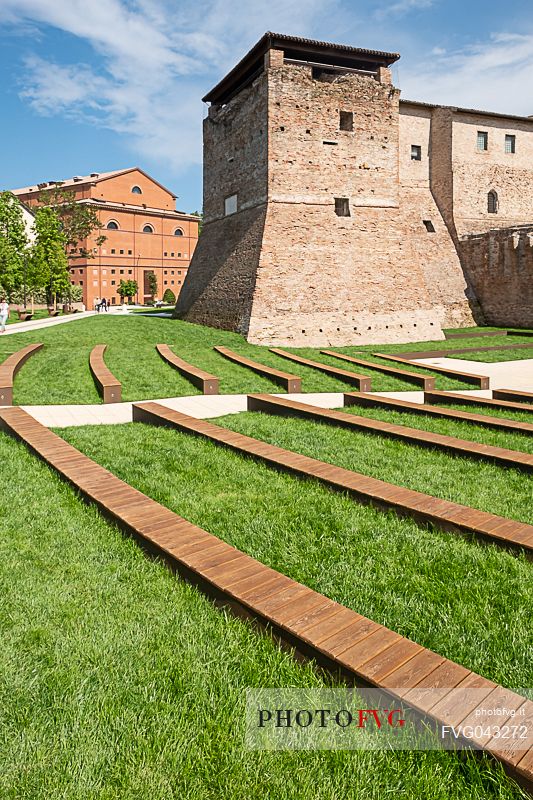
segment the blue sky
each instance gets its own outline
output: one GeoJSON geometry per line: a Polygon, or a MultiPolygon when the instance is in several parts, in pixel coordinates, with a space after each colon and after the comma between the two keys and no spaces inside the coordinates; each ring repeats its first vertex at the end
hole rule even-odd
{"type": "Polygon", "coordinates": [[[394,68],[394,81],[406,98],[528,115],[533,113],[533,7],[530,0],[508,0],[504,3],[476,0],[311,0],[193,0],[0,0],[0,71],[1,113],[0,188],[13,188],[48,180],[139,165],[178,195],[177,208],[188,211],[201,208],[201,124],[205,109],[200,99],[266,30],[402,53],[402,58],[394,68]]]}

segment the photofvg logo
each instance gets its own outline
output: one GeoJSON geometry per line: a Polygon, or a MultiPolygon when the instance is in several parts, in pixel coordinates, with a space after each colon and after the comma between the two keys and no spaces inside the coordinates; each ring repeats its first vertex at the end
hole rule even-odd
{"type": "Polygon", "coordinates": [[[424,688],[418,691],[402,687],[385,692],[378,689],[315,689],[248,689],[246,697],[246,722],[245,747],[254,750],[321,750],[344,749],[398,750],[475,749],[486,747],[489,740],[496,745],[508,744],[509,736],[514,750],[526,750],[533,745],[533,725],[529,725],[523,711],[528,701],[524,695],[506,692],[506,698],[515,700],[511,707],[506,707],[502,697],[487,697],[487,689],[424,688]],[[411,696],[412,703],[398,699],[406,694],[411,696]]]}

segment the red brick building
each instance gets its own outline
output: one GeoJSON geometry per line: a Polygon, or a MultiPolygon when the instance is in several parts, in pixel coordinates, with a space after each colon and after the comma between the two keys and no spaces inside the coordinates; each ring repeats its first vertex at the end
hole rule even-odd
{"type": "Polygon", "coordinates": [[[176,298],[181,290],[198,237],[198,217],[175,210],[176,196],[138,167],[116,171],[79,176],[62,181],[52,181],[12,191],[16,196],[30,207],[38,204],[41,193],[57,184],[64,190],[73,191],[76,202],[88,204],[95,209],[104,228],[79,245],[92,254],[91,258],[77,257],[70,259],[71,283],[83,286],[83,302],[91,309],[95,299],[105,297],[112,305],[122,303],[117,291],[121,280],[136,280],[139,290],[134,300],[143,303],[162,297],[166,289],[171,289],[176,298]],[[156,275],[157,291],[153,296],[150,291],[148,275],[151,271],[156,275]],[[95,243],[101,233],[107,237],[101,247],[95,243]]]}

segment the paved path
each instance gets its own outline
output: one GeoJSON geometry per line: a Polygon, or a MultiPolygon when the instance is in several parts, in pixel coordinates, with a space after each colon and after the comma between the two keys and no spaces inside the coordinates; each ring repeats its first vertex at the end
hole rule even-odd
{"type": "Polygon", "coordinates": [[[98,314],[94,311],[88,311],[56,317],[52,317],[11,324],[7,326],[5,331],[2,336],[30,331],[45,328],[56,325],[63,324],[86,318],[98,314]]]}
{"type": "MultiPolygon", "coordinates": [[[[431,365],[447,367],[464,372],[473,372],[477,374],[490,376],[490,389],[507,388],[524,391],[533,391],[533,359],[525,359],[488,363],[490,362],[474,361],[461,359],[440,357],[441,358],[429,358],[413,360],[413,364],[419,363],[427,366],[431,365]]],[[[481,394],[479,396],[492,396],[481,394]]]]}

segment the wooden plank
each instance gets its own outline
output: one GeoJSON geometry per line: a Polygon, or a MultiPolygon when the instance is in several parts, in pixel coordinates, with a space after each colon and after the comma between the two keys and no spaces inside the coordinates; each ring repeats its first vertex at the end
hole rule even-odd
{"type": "Polygon", "coordinates": [[[395,398],[381,396],[374,394],[356,392],[344,394],[344,406],[358,405],[365,407],[380,407],[388,410],[397,411],[450,419],[467,422],[489,428],[506,430],[529,435],[533,435],[533,424],[515,420],[479,414],[422,403],[416,403],[395,398]]]}
{"type": "Polygon", "coordinates": [[[183,360],[172,351],[168,345],[164,344],[157,344],[156,349],[160,356],[171,366],[179,371],[181,375],[191,382],[195,387],[200,389],[206,395],[210,395],[219,394],[219,378],[183,360]]]}
{"type": "MultiPolygon", "coordinates": [[[[135,528],[124,517],[122,497],[130,491],[133,503],[137,503],[140,493],[116,477],[122,500],[116,508],[111,500],[105,500],[109,515],[114,522],[150,545],[151,551],[163,556],[182,576],[237,613],[243,613],[254,618],[280,638],[337,674],[341,670],[350,684],[384,689],[395,701],[402,700],[437,724],[449,724],[450,720],[459,721],[475,711],[475,704],[466,689],[474,687],[490,698],[499,691],[500,700],[507,703],[510,695],[514,706],[527,708],[526,722],[533,720],[530,702],[387,628],[267,567],[161,506],[143,494],[146,512],[141,519],[171,515],[176,521],[174,544],[168,546],[168,531],[159,538],[157,532],[147,536],[142,522],[135,528]],[[228,587],[232,566],[239,567],[245,561],[244,571],[248,576],[228,587]]],[[[61,465],[66,443],[50,430],[45,429],[20,408],[0,408],[0,426],[4,431],[24,441],[30,433],[34,433],[32,449],[64,477],[63,467],[55,462],[55,450],[61,453],[61,465]],[[46,443],[46,453],[38,451],[46,443]]],[[[479,743],[481,747],[528,787],[533,787],[533,756],[531,747],[493,740],[479,743]]],[[[91,469],[101,469],[103,479],[108,479],[111,474],[67,443],[67,448],[78,463],[81,455],[91,469]]],[[[82,497],[97,501],[99,497],[88,497],[80,486],[82,497]]]]}
{"type": "Polygon", "coordinates": [[[121,402],[121,384],[105,364],[104,355],[107,345],[101,344],[94,347],[91,351],[89,359],[90,368],[96,385],[103,399],[103,403],[114,403],[121,402]]]}
{"type": "Polygon", "coordinates": [[[15,376],[29,358],[43,347],[43,343],[34,343],[26,346],[7,357],[0,365],[0,406],[9,406],[13,404],[13,387],[15,376]]]}
{"type": "Polygon", "coordinates": [[[445,357],[452,355],[476,353],[482,352],[516,350],[533,348],[533,344],[529,343],[521,343],[517,344],[485,346],[480,346],[464,348],[451,348],[440,350],[414,351],[406,352],[402,352],[401,356],[409,360],[418,359],[445,357]]]}
{"type": "MultiPolygon", "coordinates": [[[[449,367],[444,367],[426,364],[417,363],[416,367],[420,369],[425,369],[475,385],[482,389],[489,389],[489,377],[472,373],[468,373],[456,370],[449,367]]],[[[383,359],[413,366],[411,362],[408,358],[399,356],[380,353],[373,353],[374,356],[379,357],[383,359]]]]}
{"type": "Polygon", "coordinates": [[[502,400],[483,398],[475,396],[452,392],[432,391],[423,393],[425,402],[432,403],[454,404],[461,405],[469,405],[494,408],[525,413],[533,413],[533,405],[502,400]]]}
{"type": "Polygon", "coordinates": [[[246,367],[259,374],[270,379],[274,382],[280,385],[289,393],[301,393],[301,378],[292,374],[281,371],[248,358],[237,353],[225,347],[215,345],[214,350],[229,360],[242,366],[246,367]]]}
{"type": "Polygon", "coordinates": [[[533,393],[529,392],[510,389],[501,388],[492,390],[492,395],[493,399],[503,400],[520,403],[533,404],[533,393]]]}
{"type": "Polygon", "coordinates": [[[226,446],[239,453],[257,458],[274,467],[307,478],[314,478],[335,490],[348,493],[360,501],[372,504],[380,508],[392,509],[401,515],[411,516],[421,524],[429,523],[443,529],[476,535],[482,539],[487,539],[509,548],[523,550],[530,558],[533,551],[533,526],[485,512],[392,484],[262,442],[251,437],[233,432],[230,438],[226,429],[204,420],[198,420],[153,402],[133,404],[133,420],[151,424],[172,427],[184,432],[201,436],[215,443],[226,446]]]}
{"type": "Polygon", "coordinates": [[[400,369],[354,357],[350,355],[329,350],[320,350],[321,353],[327,355],[378,371],[379,372],[390,375],[411,383],[422,386],[423,389],[428,390],[435,388],[435,378],[411,371],[400,369]]]}
{"type": "Polygon", "coordinates": [[[269,348],[270,352],[292,361],[318,370],[348,383],[355,385],[360,391],[371,392],[371,378],[363,375],[331,366],[321,362],[317,362],[288,352],[278,348],[269,348]]]}
{"type": "Polygon", "coordinates": [[[533,454],[483,444],[446,435],[434,433],[335,410],[322,408],[309,404],[267,394],[248,395],[248,410],[284,416],[293,416],[310,419],[326,424],[395,439],[417,446],[427,447],[458,455],[475,459],[487,460],[500,466],[514,468],[533,473],[533,454]]]}
{"type": "Polygon", "coordinates": [[[478,331],[462,333],[445,333],[446,340],[453,339],[470,338],[485,337],[506,336],[509,332],[506,330],[502,330],[500,331],[478,331]]]}

